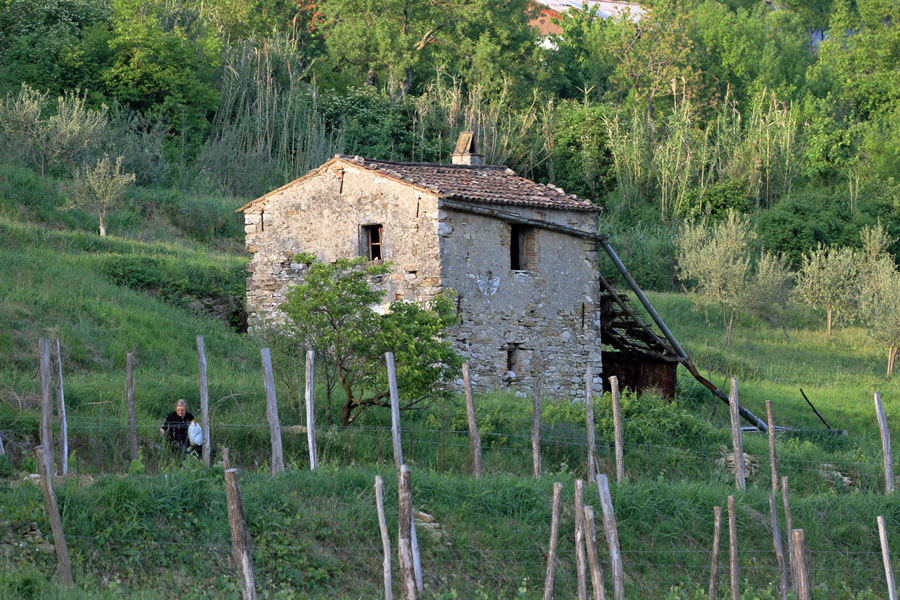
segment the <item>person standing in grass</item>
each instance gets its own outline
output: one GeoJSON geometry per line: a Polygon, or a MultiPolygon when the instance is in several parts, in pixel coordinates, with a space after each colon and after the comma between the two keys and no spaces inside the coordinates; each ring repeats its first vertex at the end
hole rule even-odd
{"type": "Polygon", "coordinates": [[[187,453],[192,449],[188,437],[188,428],[194,417],[187,409],[187,402],[183,399],[179,399],[176,404],[175,410],[169,413],[166,417],[160,431],[165,434],[173,450],[187,453]]]}

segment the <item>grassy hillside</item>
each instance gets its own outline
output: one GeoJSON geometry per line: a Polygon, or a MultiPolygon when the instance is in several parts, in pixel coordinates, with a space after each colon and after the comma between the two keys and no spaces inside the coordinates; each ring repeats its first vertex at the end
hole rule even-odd
{"type": "MultiPolygon", "coordinates": [[[[261,596],[272,598],[366,598],[379,596],[380,550],[372,484],[376,473],[385,477],[389,529],[395,532],[397,507],[388,414],[372,410],[347,430],[332,425],[340,398],[328,403],[321,375],[316,379],[320,473],[308,472],[305,434],[284,430],[286,474],[273,480],[266,473],[269,443],[257,341],[236,331],[244,277],[239,228],[230,213],[239,201],[180,196],[166,191],[138,189],[110,221],[111,238],[99,239],[89,214],[61,210],[64,200],[56,185],[23,170],[0,168],[0,353],[0,424],[9,457],[0,461],[0,598],[238,597],[231,569],[221,465],[207,470],[167,454],[157,425],[176,397],[197,404],[196,334],[204,335],[209,366],[212,431],[217,450],[227,445],[240,468],[261,596]],[[38,408],[37,338],[58,335],[62,344],[74,475],[56,483],[79,590],[67,592],[53,586],[53,557],[40,550],[50,538],[39,489],[22,479],[34,466],[38,408]],[[125,440],[124,369],[127,352],[137,354],[136,393],[142,460],[131,464],[125,440]]],[[[885,496],[872,393],[882,393],[895,440],[900,419],[897,381],[883,377],[884,353],[855,328],[839,329],[828,339],[813,312],[790,309],[787,329],[748,319],[737,324],[732,347],[723,347],[717,316],[695,311],[684,294],[651,294],[651,300],[696,362],[717,384],[738,376],[742,403],[763,417],[765,399],[774,400],[777,422],[799,430],[778,436],[779,468],[791,481],[794,526],[805,528],[817,598],[884,598],[875,516],[885,514],[890,535],[900,535],[900,505],[885,496]],[[846,436],[829,435],[799,394],[801,386],[833,427],[848,431],[846,436]]],[[[542,587],[553,481],[565,483],[558,597],[574,597],[572,482],[586,471],[584,405],[546,398],[542,409],[542,479],[530,477],[531,392],[476,394],[486,478],[473,481],[462,399],[403,415],[403,455],[413,470],[414,506],[436,518],[446,536],[441,541],[420,533],[429,598],[538,598],[542,587]]],[[[721,461],[730,445],[726,408],[681,370],[676,401],[669,404],[652,395],[624,397],[627,483],[612,486],[630,598],[699,598],[706,586],[713,508],[734,493],[733,476],[721,461]]],[[[765,437],[747,432],[744,447],[758,465],[748,476],[748,491],[737,494],[744,598],[772,598],[777,573],[767,517],[769,472],[765,437]]],[[[303,423],[298,388],[287,384],[299,364],[280,352],[275,359],[282,426],[303,423]]],[[[612,473],[612,417],[609,396],[594,399],[600,468],[612,473]]],[[[596,489],[588,486],[587,503],[597,505],[596,489]]],[[[728,569],[720,569],[723,595],[728,569]]]]}

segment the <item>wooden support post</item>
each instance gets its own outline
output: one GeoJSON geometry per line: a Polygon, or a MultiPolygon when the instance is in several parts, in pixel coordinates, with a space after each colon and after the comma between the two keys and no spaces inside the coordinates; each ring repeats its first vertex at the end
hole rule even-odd
{"type": "Polygon", "coordinates": [[[59,420],[60,444],[59,450],[60,454],[59,463],[59,471],[60,475],[68,475],[68,434],[63,379],[61,348],[59,338],[54,338],[54,377],[56,386],[57,412],[59,420]]]}
{"type": "Polygon", "coordinates": [[[727,502],[729,521],[729,548],[730,570],[730,579],[732,600],[739,600],[740,596],[740,590],[737,537],[736,509],[734,496],[728,496],[727,502]]]}
{"type": "Polygon", "coordinates": [[[383,568],[384,594],[385,600],[392,600],[391,558],[390,541],[385,516],[383,500],[383,479],[379,476],[375,476],[375,482],[376,504],[378,520],[381,534],[384,555],[383,560],[383,568]]]}
{"type": "Polygon", "coordinates": [[[306,420],[310,469],[313,471],[317,470],[318,462],[317,451],[317,447],[315,435],[315,415],[314,392],[314,368],[315,352],[309,349],[306,354],[305,387],[306,420]]]}
{"type": "Polygon", "coordinates": [[[126,400],[127,404],[129,432],[129,441],[131,460],[136,461],[140,460],[137,434],[136,419],[134,397],[134,353],[128,353],[126,359],[126,400]]]}
{"type": "Polygon", "coordinates": [[[230,456],[230,452],[228,447],[224,447],[222,452],[223,464],[225,471],[231,468],[230,456]]]}
{"type": "Polygon", "coordinates": [[[616,522],[607,476],[602,474],[597,474],[597,482],[602,512],[604,528],[608,545],[613,579],[614,600],[624,600],[624,573],[619,544],[616,522]]]}
{"type": "Polygon", "coordinates": [[[391,402],[391,409],[392,423],[391,427],[395,466],[399,470],[403,463],[401,439],[399,401],[394,360],[394,356],[392,352],[387,352],[385,354],[391,402]]]}
{"type": "Polygon", "coordinates": [[[462,372],[464,383],[465,397],[469,434],[471,439],[473,459],[473,468],[475,478],[481,478],[482,474],[482,457],[480,436],[476,416],[468,363],[462,364],[462,372]]]}
{"type": "Polygon", "coordinates": [[[611,389],[612,404],[614,424],[616,472],[617,483],[622,483],[625,477],[624,462],[624,440],[620,404],[620,396],[617,376],[613,376],[609,378],[611,389]]]}
{"type": "Polygon", "coordinates": [[[251,553],[251,541],[249,531],[245,521],[242,499],[237,469],[225,469],[225,478],[228,516],[232,540],[232,554],[242,592],[242,600],[256,600],[256,594],[254,570],[251,553]]]}
{"type": "Polygon", "coordinates": [[[52,419],[53,410],[52,405],[52,382],[50,348],[50,339],[39,338],[41,397],[41,420],[40,424],[41,446],[44,450],[46,463],[50,472],[54,473],[52,419]]]}
{"type": "Polygon", "coordinates": [[[734,463],[734,467],[737,489],[742,491],[746,489],[744,473],[744,466],[742,444],[742,435],[740,425],[738,389],[738,385],[737,378],[732,377],[729,397],[734,463]]]}
{"type": "MultiPolygon", "coordinates": [[[[541,452],[540,448],[541,444],[540,439],[541,434],[540,430],[541,426],[541,381],[536,380],[534,390],[533,413],[532,435],[531,438],[534,478],[541,478],[541,452]]],[[[1,451],[3,446],[0,446],[1,451]]]]}
{"type": "Polygon", "coordinates": [[[199,373],[199,387],[201,410],[202,443],[201,458],[205,467],[210,467],[211,447],[211,436],[209,420],[209,404],[207,374],[207,362],[205,354],[205,350],[204,339],[202,335],[198,335],[196,339],[199,373]]]}
{"type": "Polygon", "coordinates": [[[584,481],[578,478],[575,482],[575,534],[576,556],[577,584],[577,592],[579,600],[587,600],[587,591],[585,543],[584,500],[584,481]]]}
{"type": "Polygon", "coordinates": [[[555,565],[557,558],[560,512],[560,505],[562,489],[562,483],[555,482],[553,488],[553,497],[551,519],[551,532],[544,583],[544,587],[543,600],[552,600],[554,587],[555,573],[555,565]]]}
{"type": "Polygon", "coordinates": [[[413,515],[410,486],[410,475],[407,465],[401,465],[399,471],[399,491],[398,495],[399,505],[399,534],[398,551],[401,573],[403,596],[407,600],[417,600],[419,595],[415,577],[412,550],[411,534],[413,515]]]}
{"type": "Polygon", "coordinates": [[[894,488],[892,455],[890,441],[890,435],[886,418],[881,398],[879,393],[875,393],[874,398],[883,451],[883,457],[885,480],[885,487],[886,493],[891,493],[894,488]]]}
{"type": "Polygon", "coordinates": [[[591,576],[593,594],[592,600],[605,600],[605,593],[601,566],[597,546],[596,530],[594,516],[594,512],[592,506],[585,506],[583,512],[585,531],[585,537],[591,576]]]}
{"type": "Polygon", "coordinates": [[[792,531],[793,543],[794,560],[797,570],[797,600],[812,600],[811,595],[811,584],[805,542],[804,529],[796,529],[792,531]]]}
{"type": "Polygon", "coordinates": [[[587,445],[588,459],[588,480],[593,480],[596,471],[595,466],[595,436],[593,412],[592,371],[589,365],[586,370],[585,381],[585,400],[586,422],[587,445]]]}
{"type": "Polygon", "coordinates": [[[74,586],[69,554],[55,493],[52,486],[50,468],[47,459],[47,452],[45,448],[39,446],[35,450],[37,464],[40,476],[41,486],[45,501],[45,505],[53,536],[58,563],[58,570],[63,586],[74,586]]]}
{"type": "Polygon", "coordinates": [[[423,575],[420,555],[417,537],[415,518],[415,513],[413,510],[413,516],[411,526],[410,535],[413,563],[413,572],[419,596],[423,595],[423,575]]]}
{"type": "Polygon", "coordinates": [[[797,578],[796,565],[794,561],[794,555],[792,529],[792,516],[789,499],[789,481],[787,476],[781,476],[781,486],[783,506],[785,521],[786,535],[788,543],[788,563],[792,587],[796,595],[797,592],[797,578]]]}
{"type": "Polygon", "coordinates": [[[772,493],[777,493],[779,480],[778,475],[777,463],[775,447],[775,434],[774,413],[771,400],[766,399],[766,405],[768,430],[769,452],[771,471],[772,493]]]}
{"type": "Polygon", "coordinates": [[[278,414],[275,384],[270,352],[268,347],[261,350],[267,405],[267,418],[270,426],[271,444],[271,460],[270,471],[273,476],[284,471],[283,457],[280,424],[278,414]]]}
{"type": "Polygon", "coordinates": [[[897,592],[891,564],[885,521],[883,516],[878,516],[877,520],[883,560],[887,586],[889,596],[889,600],[897,600],[897,592]]]}
{"type": "MultiPolygon", "coordinates": [[[[780,583],[779,589],[782,600],[787,600],[788,588],[785,560],[782,543],[780,537],[780,532],[778,524],[775,495],[773,491],[769,496],[774,548],[779,569],[780,583]]],[[[772,404],[767,402],[769,406],[772,404]]],[[[771,417],[769,421],[771,424],[771,417]]]]}
{"type": "Polygon", "coordinates": [[[720,506],[714,506],[714,531],[712,552],[711,561],[709,591],[709,600],[716,600],[718,587],[718,562],[720,547],[722,520],[722,511],[720,506]]]}

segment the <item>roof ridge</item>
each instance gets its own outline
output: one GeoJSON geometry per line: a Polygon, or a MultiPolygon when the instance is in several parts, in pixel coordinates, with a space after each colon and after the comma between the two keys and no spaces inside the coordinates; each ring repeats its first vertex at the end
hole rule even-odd
{"type": "Polygon", "coordinates": [[[444,168],[468,170],[479,170],[483,169],[500,170],[507,170],[513,172],[507,165],[469,165],[427,162],[414,162],[396,161],[363,157],[358,155],[352,155],[336,154],[334,158],[341,158],[352,162],[375,163],[388,165],[407,166],[433,167],[444,168]]]}

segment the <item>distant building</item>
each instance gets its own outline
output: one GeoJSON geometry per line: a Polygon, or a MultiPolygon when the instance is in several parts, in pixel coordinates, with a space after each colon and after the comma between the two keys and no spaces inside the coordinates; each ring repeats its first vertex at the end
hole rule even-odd
{"type": "Polygon", "coordinates": [[[562,14],[569,10],[585,10],[585,8],[596,8],[598,17],[604,19],[621,15],[626,15],[633,20],[639,20],[645,11],[639,3],[633,2],[602,1],[588,0],[533,0],[540,10],[540,14],[531,21],[531,25],[538,30],[544,36],[563,33],[561,29],[552,19],[561,19],[562,14]]]}

